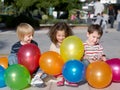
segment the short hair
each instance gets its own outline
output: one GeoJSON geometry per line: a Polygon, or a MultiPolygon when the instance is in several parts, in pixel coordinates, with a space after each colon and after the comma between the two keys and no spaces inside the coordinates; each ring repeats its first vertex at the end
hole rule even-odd
{"type": "Polygon", "coordinates": [[[103,31],[100,25],[96,24],[93,24],[89,26],[88,29],[88,33],[91,34],[95,31],[98,32],[98,33],[101,37],[103,35],[103,31]]]}
{"type": "Polygon", "coordinates": [[[53,43],[56,44],[58,42],[56,38],[56,35],[57,31],[65,31],[65,37],[73,35],[73,33],[71,29],[67,24],[68,23],[62,22],[58,22],[52,26],[48,33],[48,35],[53,43]]]}
{"type": "Polygon", "coordinates": [[[17,27],[17,35],[19,39],[19,40],[23,40],[25,35],[30,34],[34,35],[34,29],[30,24],[26,23],[20,23],[17,27]]]}

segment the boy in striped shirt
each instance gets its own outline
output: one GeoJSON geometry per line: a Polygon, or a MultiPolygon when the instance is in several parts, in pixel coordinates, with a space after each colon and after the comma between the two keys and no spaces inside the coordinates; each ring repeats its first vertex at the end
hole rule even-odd
{"type": "Polygon", "coordinates": [[[103,31],[101,27],[99,26],[101,25],[90,25],[88,28],[87,35],[87,39],[85,43],[84,44],[85,52],[84,50],[84,55],[83,59],[86,59],[91,63],[99,60],[106,61],[106,57],[103,51],[103,49],[102,45],[99,44],[100,39],[103,33],[103,31]]]}

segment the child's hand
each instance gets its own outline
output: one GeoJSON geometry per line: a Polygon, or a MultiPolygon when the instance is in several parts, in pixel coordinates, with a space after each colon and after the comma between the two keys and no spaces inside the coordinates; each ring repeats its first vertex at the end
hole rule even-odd
{"type": "Polygon", "coordinates": [[[102,55],[100,59],[102,61],[106,61],[106,55],[102,55]]]}
{"type": "Polygon", "coordinates": [[[99,58],[95,57],[91,60],[95,61],[99,61],[97,60],[102,61],[106,61],[106,56],[104,55],[102,55],[101,58],[97,59],[99,58]]]}
{"type": "Polygon", "coordinates": [[[100,59],[103,61],[106,61],[106,56],[104,55],[102,56],[101,57],[100,59]]]}
{"type": "Polygon", "coordinates": [[[95,55],[94,58],[91,60],[95,61],[98,61],[98,59],[95,55]]]}

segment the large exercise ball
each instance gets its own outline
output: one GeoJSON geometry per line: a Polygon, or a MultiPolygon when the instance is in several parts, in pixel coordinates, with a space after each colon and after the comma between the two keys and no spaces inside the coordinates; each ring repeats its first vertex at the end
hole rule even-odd
{"type": "Polygon", "coordinates": [[[39,47],[34,44],[25,44],[27,45],[23,45],[22,48],[21,46],[18,52],[18,63],[23,65],[28,69],[31,74],[35,71],[36,71],[36,70],[39,66],[39,60],[41,53],[40,54],[40,49],[38,48],[39,47]]]}
{"type": "Polygon", "coordinates": [[[115,82],[120,82],[120,59],[118,58],[113,58],[106,61],[108,63],[112,70],[112,76],[113,74],[112,81],[115,82]]]}
{"type": "Polygon", "coordinates": [[[6,85],[12,89],[10,90],[22,90],[30,84],[31,78],[29,71],[22,65],[16,64],[10,66],[6,69],[4,77],[5,79],[6,85]]]}
{"type": "Polygon", "coordinates": [[[46,51],[48,52],[44,52],[41,56],[39,62],[40,68],[46,73],[50,75],[57,75],[62,73],[62,68],[64,64],[64,62],[61,56],[57,53],[53,51],[46,51]]]}
{"type": "Polygon", "coordinates": [[[85,74],[86,68],[84,64],[80,61],[76,60],[70,60],[66,62],[64,66],[62,71],[63,75],[63,76],[67,81],[72,82],[74,83],[79,82],[85,79],[85,74]]]}
{"type": "Polygon", "coordinates": [[[64,59],[64,63],[65,62],[72,59],[80,60],[83,56],[84,50],[84,46],[82,41],[79,37],[75,36],[70,36],[66,38],[65,38],[62,43],[60,47],[60,53],[63,59],[64,59]]]}
{"type": "Polygon", "coordinates": [[[92,87],[97,88],[102,88],[106,87],[111,83],[112,79],[112,71],[110,67],[106,62],[102,61],[95,61],[97,62],[90,63],[87,68],[86,71],[86,78],[88,82],[92,87]]]}

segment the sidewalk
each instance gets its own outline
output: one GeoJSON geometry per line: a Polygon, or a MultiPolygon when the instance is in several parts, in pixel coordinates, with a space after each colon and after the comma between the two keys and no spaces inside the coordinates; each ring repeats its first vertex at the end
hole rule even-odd
{"type": "MultiPolygon", "coordinates": [[[[117,32],[116,29],[112,29],[108,28],[106,31],[108,31],[108,33],[106,33],[105,34],[105,30],[103,36],[101,40],[101,44],[103,44],[105,51],[106,55],[107,53],[108,58],[116,57],[120,57],[119,52],[120,54],[119,44],[120,46],[120,37],[119,39],[120,32],[117,32]],[[114,54],[111,54],[112,53],[114,54]]],[[[0,32],[0,55],[5,55],[10,53],[11,47],[17,40],[18,42],[18,40],[15,30],[9,30],[11,31],[7,30],[9,31],[0,32]]],[[[49,29],[50,28],[40,28],[40,30],[36,30],[35,32],[34,39],[35,40],[38,42],[39,46],[40,49],[42,53],[49,50],[49,47],[51,42],[47,34],[47,33],[49,29]]],[[[74,33],[83,40],[83,43],[86,39],[86,33],[87,27],[74,27],[72,28],[74,33]]]]}
{"type": "MultiPolygon", "coordinates": [[[[107,29],[108,33],[104,33],[102,38],[101,41],[100,41],[104,48],[104,51],[108,58],[120,58],[120,32],[117,32],[116,29],[111,29],[109,28],[107,29]]],[[[55,83],[53,82],[49,82],[48,84],[47,82],[47,87],[43,88],[30,87],[25,89],[26,90],[120,90],[120,83],[113,83],[109,86],[103,89],[98,89],[92,88],[92,87],[87,84],[89,83],[82,84],[78,87],[77,88],[75,87],[71,87],[67,86],[57,87],[55,83]]],[[[18,40],[16,34],[16,33],[13,29],[12,31],[8,31],[0,32],[0,57],[3,54],[9,54],[10,52],[10,51],[12,44],[13,44],[18,40]]],[[[34,39],[35,40],[38,42],[40,50],[41,50],[41,53],[43,53],[49,50],[49,45],[50,47],[51,42],[48,36],[47,37],[47,33],[49,29],[47,28],[41,28],[40,30],[36,30],[35,32],[34,39]]],[[[74,27],[73,29],[72,27],[74,34],[75,32],[75,35],[79,37],[84,41],[86,40],[86,33],[87,27],[74,27]]],[[[0,90],[11,90],[7,87],[3,88],[0,88],[0,90]]]]}

